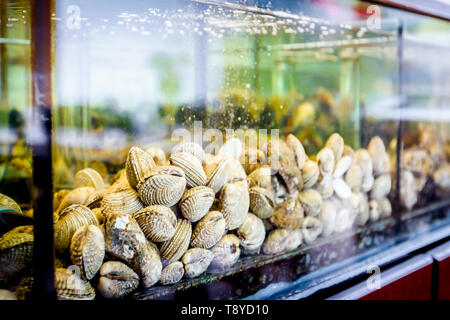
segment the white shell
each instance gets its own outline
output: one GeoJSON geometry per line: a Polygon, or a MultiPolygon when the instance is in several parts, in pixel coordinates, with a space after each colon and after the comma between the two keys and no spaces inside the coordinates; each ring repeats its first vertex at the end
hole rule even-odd
{"type": "Polygon", "coordinates": [[[242,153],[242,142],[237,138],[231,138],[220,148],[217,155],[221,157],[231,157],[235,159],[239,159],[242,153]]]}
{"type": "Polygon", "coordinates": [[[389,174],[385,174],[380,176],[376,178],[371,192],[371,199],[379,201],[388,195],[391,189],[391,178],[389,174]]]}
{"type": "Polygon", "coordinates": [[[352,158],[349,156],[344,156],[339,160],[337,162],[333,173],[333,177],[336,178],[340,178],[347,172],[350,167],[352,163],[352,158]]]}
{"type": "Polygon", "coordinates": [[[323,227],[322,235],[325,237],[329,236],[333,233],[337,215],[337,212],[336,207],[333,202],[329,201],[324,201],[322,205],[321,210],[319,215],[319,219],[321,220],[323,227]]]}
{"type": "Polygon", "coordinates": [[[335,165],[335,161],[334,154],[332,149],[328,147],[323,147],[325,148],[321,149],[317,155],[316,160],[318,164],[320,171],[323,176],[327,176],[331,174],[333,172],[335,165]]]}
{"type": "Polygon", "coordinates": [[[322,223],[319,219],[316,218],[311,216],[309,216],[304,219],[302,226],[303,240],[304,238],[305,243],[310,244],[314,242],[319,236],[322,232],[323,228],[322,223]]]}
{"type": "Polygon", "coordinates": [[[349,199],[351,195],[351,190],[344,180],[339,178],[333,180],[333,187],[336,194],[337,195],[341,198],[344,199],[349,199]]]}

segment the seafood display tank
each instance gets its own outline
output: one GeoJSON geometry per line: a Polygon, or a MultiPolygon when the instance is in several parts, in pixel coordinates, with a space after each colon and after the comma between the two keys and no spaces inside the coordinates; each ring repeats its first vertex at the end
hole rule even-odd
{"type": "Polygon", "coordinates": [[[401,8],[383,1],[239,1],[189,0],[159,1],[7,0],[0,3],[0,299],[210,299],[274,299],[325,298],[379,269],[394,264],[422,248],[434,246],[450,238],[450,136],[449,128],[450,50],[450,24],[447,17],[401,8]]]}

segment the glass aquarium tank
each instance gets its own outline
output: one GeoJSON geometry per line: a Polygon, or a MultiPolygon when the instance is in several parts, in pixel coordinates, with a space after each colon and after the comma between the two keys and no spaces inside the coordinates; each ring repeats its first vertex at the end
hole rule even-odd
{"type": "MultiPolygon", "coordinates": [[[[9,194],[23,209],[8,209],[14,217],[35,206],[35,229],[51,231],[53,238],[44,243],[55,260],[38,270],[55,281],[46,287],[46,294],[60,299],[180,299],[188,297],[202,299],[272,298],[303,285],[318,272],[338,272],[393,247],[419,223],[430,227],[432,223],[419,217],[438,215],[437,227],[446,223],[448,207],[448,146],[446,121],[440,116],[446,108],[447,73],[416,64],[418,49],[442,55],[445,48],[425,46],[421,41],[417,26],[433,24],[437,20],[383,7],[383,16],[372,17],[374,7],[366,2],[342,1],[321,2],[176,0],[172,1],[79,1],[49,0],[47,12],[28,3],[7,1],[2,13],[1,57],[2,95],[2,159],[1,193],[9,194]],[[26,130],[29,115],[37,103],[31,96],[32,78],[41,68],[31,64],[30,47],[37,48],[38,37],[30,37],[28,14],[47,16],[47,54],[49,92],[51,171],[52,213],[42,209],[31,196],[40,168],[30,157],[34,147],[26,130]],[[433,196],[426,194],[419,207],[405,200],[405,188],[426,173],[425,190],[432,188],[433,196]],[[409,151],[430,146],[432,170],[417,167],[409,151]],[[428,102],[433,115],[426,123],[413,113],[414,105],[428,102]],[[431,95],[412,97],[414,84],[423,89],[427,78],[437,83],[431,95]],[[23,13],[24,21],[13,34],[3,23],[23,13]]],[[[19,259],[21,268],[2,276],[2,285],[21,299],[30,298],[37,261],[19,259]]],[[[26,237],[32,246],[32,210],[24,222],[6,225],[0,248],[2,270],[9,269],[12,252],[24,244],[12,245],[7,241],[26,237]]]]}

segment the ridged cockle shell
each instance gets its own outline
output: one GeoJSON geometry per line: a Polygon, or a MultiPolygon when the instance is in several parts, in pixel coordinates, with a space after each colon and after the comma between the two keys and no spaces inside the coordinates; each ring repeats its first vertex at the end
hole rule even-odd
{"type": "Polygon", "coordinates": [[[250,210],[257,216],[262,219],[266,219],[271,217],[273,215],[275,203],[274,202],[274,196],[272,191],[256,186],[249,189],[250,205],[250,210]]]}
{"type": "Polygon", "coordinates": [[[205,161],[205,153],[202,147],[198,144],[194,142],[181,142],[173,147],[170,154],[174,154],[183,152],[192,154],[194,156],[202,163],[205,161]]]}
{"type": "Polygon", "coordinates": [[[248,213],[246,218],[243,223],[237,230],[237,234],[239,238],[242,249],[244,254],[252,254],[259,253],[261,247],[264,241],[265,237],[265,227],[263,221],[252,213],[248,213]]]}
{"type": "Polygon", "coordinates": [[[77,172],[74,177],[73,185],[74,189],[81,187],[92,187],[98,190],[98,189],[102,189],[105,187],[104,182],[102,176],[94,169],[90,168],[86,168],[77,172]]]}
{"type": "Polygon", "coordinates": [[[163,285],[169,285],[174,284],[180,281],[184,275],[184,266],[182,262],[178,261],[174,261],[166,266],[162,271],[160,280],[158,281],[163,285]]]}
{"type": "Polygon", "coordinates": [[[192,228],[191,224],[188,220],[182,219],[178,219],[176,224],[174,236],[169,240],[163,242],[160,251],[162,258],[166,259],[168,263],[175,261],[180,259],[186,251],[188,249],[191,237],[192,232],[192,228]]]}
{"type": "Polygon", "coordinates": [[[129,184],[132,188],[136,189],[138,184],[144,181],[144,180],[150,173],[150,172],[156,165],[151,155],[140,148],[133,145],[129,150],[126,162],[125,168],[127,179],[129,184]]]}
{"type": "Polygon", "coordinates": [[[55,287],[57,295],[57,300],[93,300],[95,297],[95,291],[87,280],[81,279],[73,269],[55,268],[55,287]]]}
{"type": "Polygon", "coordinates": [[[213,203],[215,195],[214,191],[210,188],[205,186],[199,186],[190,189],[183,195],[179,203],[181,210],[183,216],[187,219],[192,222],[196,222],[202,218],[209,210],[213,203]]]}
{"type": "Polygon", "coordinates": [[[175,227],[177,219],[173,211],[169,208],[159,205],[155,205],[146,207],[132,215],[137,222],[144,233],[147,239],[153,242],[161,242],[169,240],[173,236],[175,232],[175,227]]]}
{"type": "Polygon", "coordinates": [[[218,211],[210,211],[198,222],[193,231],[191,239],[191,246],[196,247],[209,249],[217,243],[225,233],[226,223],[224,218],[222,214],[218,211]]]}
{"type": "Polygon", "coordinates": [[[214,254],[210,250],[199,248],[193,248],[186,251],[182,258],[182,262],[184,265],[185,273],[186,277],[191,278],[197,277],[206,271],[214,257],[214,254]]]}
{"type": "Polygon", "coordinates": [[[180,168],[184,171],[185,176],[187,185],[191,187],[201,186],[206,185],[207,180],[206,175],[203,169],[201,161],[196,157],[190,153],[184,152],[176,153],[170,156],[170,160],[171,164],[180,168]]]}
{"type": "Polygon", "coordinates": [[[227,230],[233,230],[239,227],[244,221],[247,213],[249,209],[249,197],[248,190],[243,187],[239,185],[233,184],[226,184],[222,189],[220,193],[219,203],[220,211],[223,215],[226,222],[226,226],[227,230]]]}
{"type": "Polygon", "coordinates": [[[0,273],[12,277],[19,273],[26,268],[31,266],[33,253],[33,226],[19,226],[7,232],[2,236],[0,238],[0,273]]]}

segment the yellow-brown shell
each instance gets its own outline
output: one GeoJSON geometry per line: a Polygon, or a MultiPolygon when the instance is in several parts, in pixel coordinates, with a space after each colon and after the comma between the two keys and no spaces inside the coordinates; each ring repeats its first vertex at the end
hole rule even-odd
{"type": "Polygon", "coordinates": [[[31,266],[33,253],[33,226],[19,226],[5,233],[0,239],[0,274],[4,274],[8,276],[14,276],[26,268],[31,266]]]}
{"type": "Polygon", "coordinates": [[[219,201],[220,211],[224,217],[226,222],[226,226],[227,230],[233,230],[239,227],[244,221],[247,213],[249,209],[249,197],[248,190],[240,185],[232,184],[226,184],[222,189],[220,193],[219,201]]]}
{"type": "Polygon", "coordinates": [[[151,155],[140,148],[133,145],[130,149],[128,153],[125,168],[128,184],[134,189],[136,189],[138,184],[142,182],[150,173],[150,172],[156,165],[151,155]]]}
{"type": "MultiPolygon", "coordinates": [[[[223,159],[216,163],[218,164],[213,166],[210,168],[214,168],[210,174],[208,174],[207,186],[213,189],[215,193],[219,192],[223,186],[227,182],[229,174],[228,167],[228,159],[223,159]]],[[[207,164],[205,164],[205,169],[207,166],[207,164]]]]}
{"type": "Polygon", "coordinates": [[[162,205],[170,207],[176,204],[181,198],[186,187],[186,180],[183,170],[175,166],[160,166],[162,167],[157,167],[151,171],[150,175],[143,183],[138,186],[138,193],[141,200],[146,206],[155,205],[162,205]]]}
{"type": "Polygon", "coordinates": [[[211,250],[214,255],[211,265],[215,268],[224,269],[233,265],[238,261],[240,254],[240,249],[239,245],[240,245],[238,237],[232,234],[225,234],[221,239],[211,250]]]}
{"type": "Polygon", "coordinates": [[[103,198],[107,193],[106,189],[99,189],[101,190],[96,190],[89,195],[85,203],[86,206],[92,210],[92,209],[99,208],[101,207],[103,198]]]}
{"type": "Polygon", "coordinates": [[[75,271],[74,269],[56,268],[55,271],[55,287],[57,295],[57,300],[93,300],[95,297],[95,291],[94,289],[87,280],[83,280],[75,271]]]}
{"type": "Polygon", "coordinates": [[[71,260],[73,264],[79,267],[81,271],[81,273],[86,279],[91,280],[99,270],[102,265],[105,253],[105,240],[102,232],[96,225],[86,225],[79,228],[74,234],[72,238],[70,249],[71,260]]]}
{"type": "Polygon", "coordinates": [[[249,187],[260,187],[272,191],[272,173],[273,173],[270,167],[266,165],[259,167],[248,175],[247,179],[249,187]]]}
{"type": "Polygon", "coordinates": [[[261,247],[264,241],[266,233],[264,224],[262,220],[252,213],[248,213],[246,218],[244,222],[237,230],[237,234],[239,238],[242,249],[244,254],[254,254],[259,253],[261,247]]]}
{"type": "Polygon", "coordinates": [[[385,174],[376,178],[372,189],[370,194],[371,198],[371,199],[379,201],[384,198],[388,195],[391,189],[391,177],[389,174],[385,174]]]}
{"type": "Polygon", "coordinates": [[[74,177],[73,185],[74,189],[81,187],[92,187],[98,190],[98,189],[102,189],[105,187],[103,179],[101,175],[94,169],[90,168],[86,168],[77,172],[74,177]]]}
{"type": "Polygon", "coordinates": [[[372,137],[368,145],[367,150],[369,153],[371,157],[373,163],[373,167],[374,173],[381,171],[383,171],[383,163],[384,159],[383,159],[386,152],[385,146],[383,141],[379,136],[376,136],[372,137]]]}
{"type": "Polygon", "coordinates": [[[153,147],[152,147],[145,149],[145,151],[150,154],[154,161],[157,166],[161,166],[166,164],[166,156],[164,152],[161,148],[153,147]]]}
{"type": "Polygon", "coordinates": [[[104,194],[101,204],[102,210],[105,216],[112,214],[132,214],[142,209],[144,206],[135,190],[129,187],[113,192],[104,194]]]}
{"type": "Polygon", "coordinates": [[[138,287],[139,283],[139,276],[129,267],[123,263],[118,261],[107,261],[101,266],[100,271],[100,276],[97,288],[98,293],[105,298],[114,299],[120,298],[125,296],[133,291],[138,287]]]}
{"type": "Polygon", "coordinates": [[[85,225],[98,225],[98,221],[96,216],[90,209],[83,205],[74,204],[68,207],[62,211],[60,216],[54,227],[55,231],[55,247],[58,252],[63,253],[70,248],[70,245],[73,235],[77,230],[79,228],[85,225]]]}
{"type": "Polygon", "coordinates": [[[204,186],[199,186],[190,189],[184,193],[179,203],[180,208],[183,216],[187,219],[192,222],[196,222],[202,218],[209,210],[213,203],[215,195],[214,190],[208,187],[204,186]]]}
{"type": "Polygon", "coordinates": [[[342,137],[337,133],[333,133],[328,139],[325,145],[330,148],[331,148],[334,154],[334,158],[337,162],[341,157],[343,153],[344,149],[344,141],[342,137]]]}
{"type": "Polygon", "coordinates": [[[202,163],[205,161],[205,153],[202,147],[198,144],[194,142],[182,142],[173,147],[170,154],[174,154],[183,152],[192,154],[194,156],[202,163]]]}
{"type": "Polygon", "coordinates": [[[221,238],[225,234],[226,224],[222,214],[218,211],[210,211],[198,222],[193,231],[191,238],[191,246],[194,247],[204,248],[208,249],[214,246],[221,238]]]}
{"type": "Polygon", "coordinates": [[[246,174],[249,174],[259,167],[259,166],[263,164],[267,164],[267,160],[265,154],[261,150],[254,148],[249,148],[251,149],[246,149],[240,158],[240,161],[243,167],[246,172],[246,174]]]}
{"type": "Polygon", "coordinates": [[[179,261],[174,261],[165,267],[162,271],[161,276],[159,282],[163,285],[169,285],[174,284],[180,281],[183,277],[185,272],[183,263],[179,261]]]}
{"type": "Polygon", "coordinates": [[[66,195],[61,202],[57,210],[58,213],[61,213],[63,210],[71,205],[76,204],[84,205],[89,197],[95,190],[93,187],[81,187],[73,190],[66,195]]]}
{"type": "Polygon", "coordinates": [[[242,165],[239,161],[239,160],[233,158],[229,158],[228,161],[228,169],[229,173],[227,181],[227,183],[232,183],[241,181],[245,181],[247,177],[247,175],[242,165]]]}
{"type": "Polygon", "coordinates": [[[274,206],[275,206],[273,193],[269,190],[256,186],[249,189],[250,205],[250,210],[257,216],[262,219],[266,219],[271,217],[274,212],[274,206]]]}
{"type": "Polygon", "coordinates": [[[0,207],[10,209],[18,213],[22,213],[22,211],[19,205],[11,198],[5,195],[0,193],[0,207]]]}
{"type": "Polygon", "coordinates": [[[345,176],[345,181],[352,191],[356,192],[360,190],[362,185],[363,179],[363,172],[359,165],[353,164],[346,173],[345,176]]]}
{"type": "Polygon", "coordinates": [[[53,208],[55,212],[56,212],[65,196],[71,192],[72,191],[67,189],[63,189],[54,193],[53,202],[53,208]]]}
{"type": "Polygon", "coordinates": [[[148,240],[155,242],[163,242],[168,240],[174,235],[175,231],[175,227],[177,219],[173,211],[169,208],[159,205],[153,206],[148,206],[137,212],[133,216],[138,223],[148,240]]]}
{"type": "Polygon", "coordinates": [[[317,216],[320,212],[320,211],[322,204],[322,198],[321,194],[317,191],[312,189],[308,189],[299,193],[299,200],[304,210],[305,215],[310,216],[317,216]]]}
{"type": "Polygon", "coordinates": [[[198,276],[205,272],[209,266],[215,255],[210,250],[199,248],[192,248],[187,250],[183,256],[181,261],[184,264],[185,274],[187,278],[193,278],[198,276]]]}
{"type": "Polygon", "coordinates": [[[301,245],[303,237],[301,229],[292,230],[288,229],[274,229],[267,236],[263,245],[263,254],[275,254],[294,249],[301,245]]]}
{"type": "Polygon", "coordinates": [[[141,278],[142,286],[145,288],[151,287],[158,282],[161,276],[162,270],[162,263],[159,251],[156,245],[148,241],[147,242],[143,250],[136,255],[135,259],[132,260],[130,264],[133,268],[139,274],[141,278]]]}
{"type": "Polygon", "coordinates": [[[302,169],[305,163],[308,158],[305,151],[303,146],[299,139],[292,134],[289,134],[286,140],[286,142],[289,147],[293,152],[295,157],[295,161],[298,168],[300,170],[302,169]]]}
{"type": "Polygon", "coordinates": [[[187,185],[191,187],[200,186],[206,185],[207,180],[206,175],[203,169],[201,161],[195,156],[190,153],[184,152],[176,153],[170,156],[170,160],[171,164],[180,168],[184,171],[185,176],[187,185]]]}
{"type": "Polygon", "coordinates": [[[320,171],[323,176],[326,176],[331,175],[334,169],[335,165],[335,161],[334,154],[331,148],[327,147],[323,147],[318,153],[316,157],[316,160],[320,171]]]}
{"type": "Polygon", "coordinates": [[[285,228],[296,229],[300,227],[304,218],[304,211],[298,199],[296,198],[291,198],[277,206],[273,215],[270,220],[274,225],[280,228],[285,228]]]}
{"type": "Polygon", "coordinates": [[[302,169],[302,173],[303,185],[304,188],[312,188],[318,180],[320,172],[319,168],[316,162],[308,159],[302,169]]]}
{"type": "Polygon", "coordinates": [[[176,224],[174,236],[170,240],[163,242],[161,248],[160,247],[161,256],[169,262],[169,263],[180,259],[186,251],[188,249],[192,233],[192,228],[191,224],[188,220],[182,219],[178,219],[176,224]]]}
{"type": "Polygon", "coordinates": [[[384,198],[379,201],[379,205],[381,217],[388,217],[390,216],[392,212],[392,208],[391,203],[388,198],[384,198]]]}

